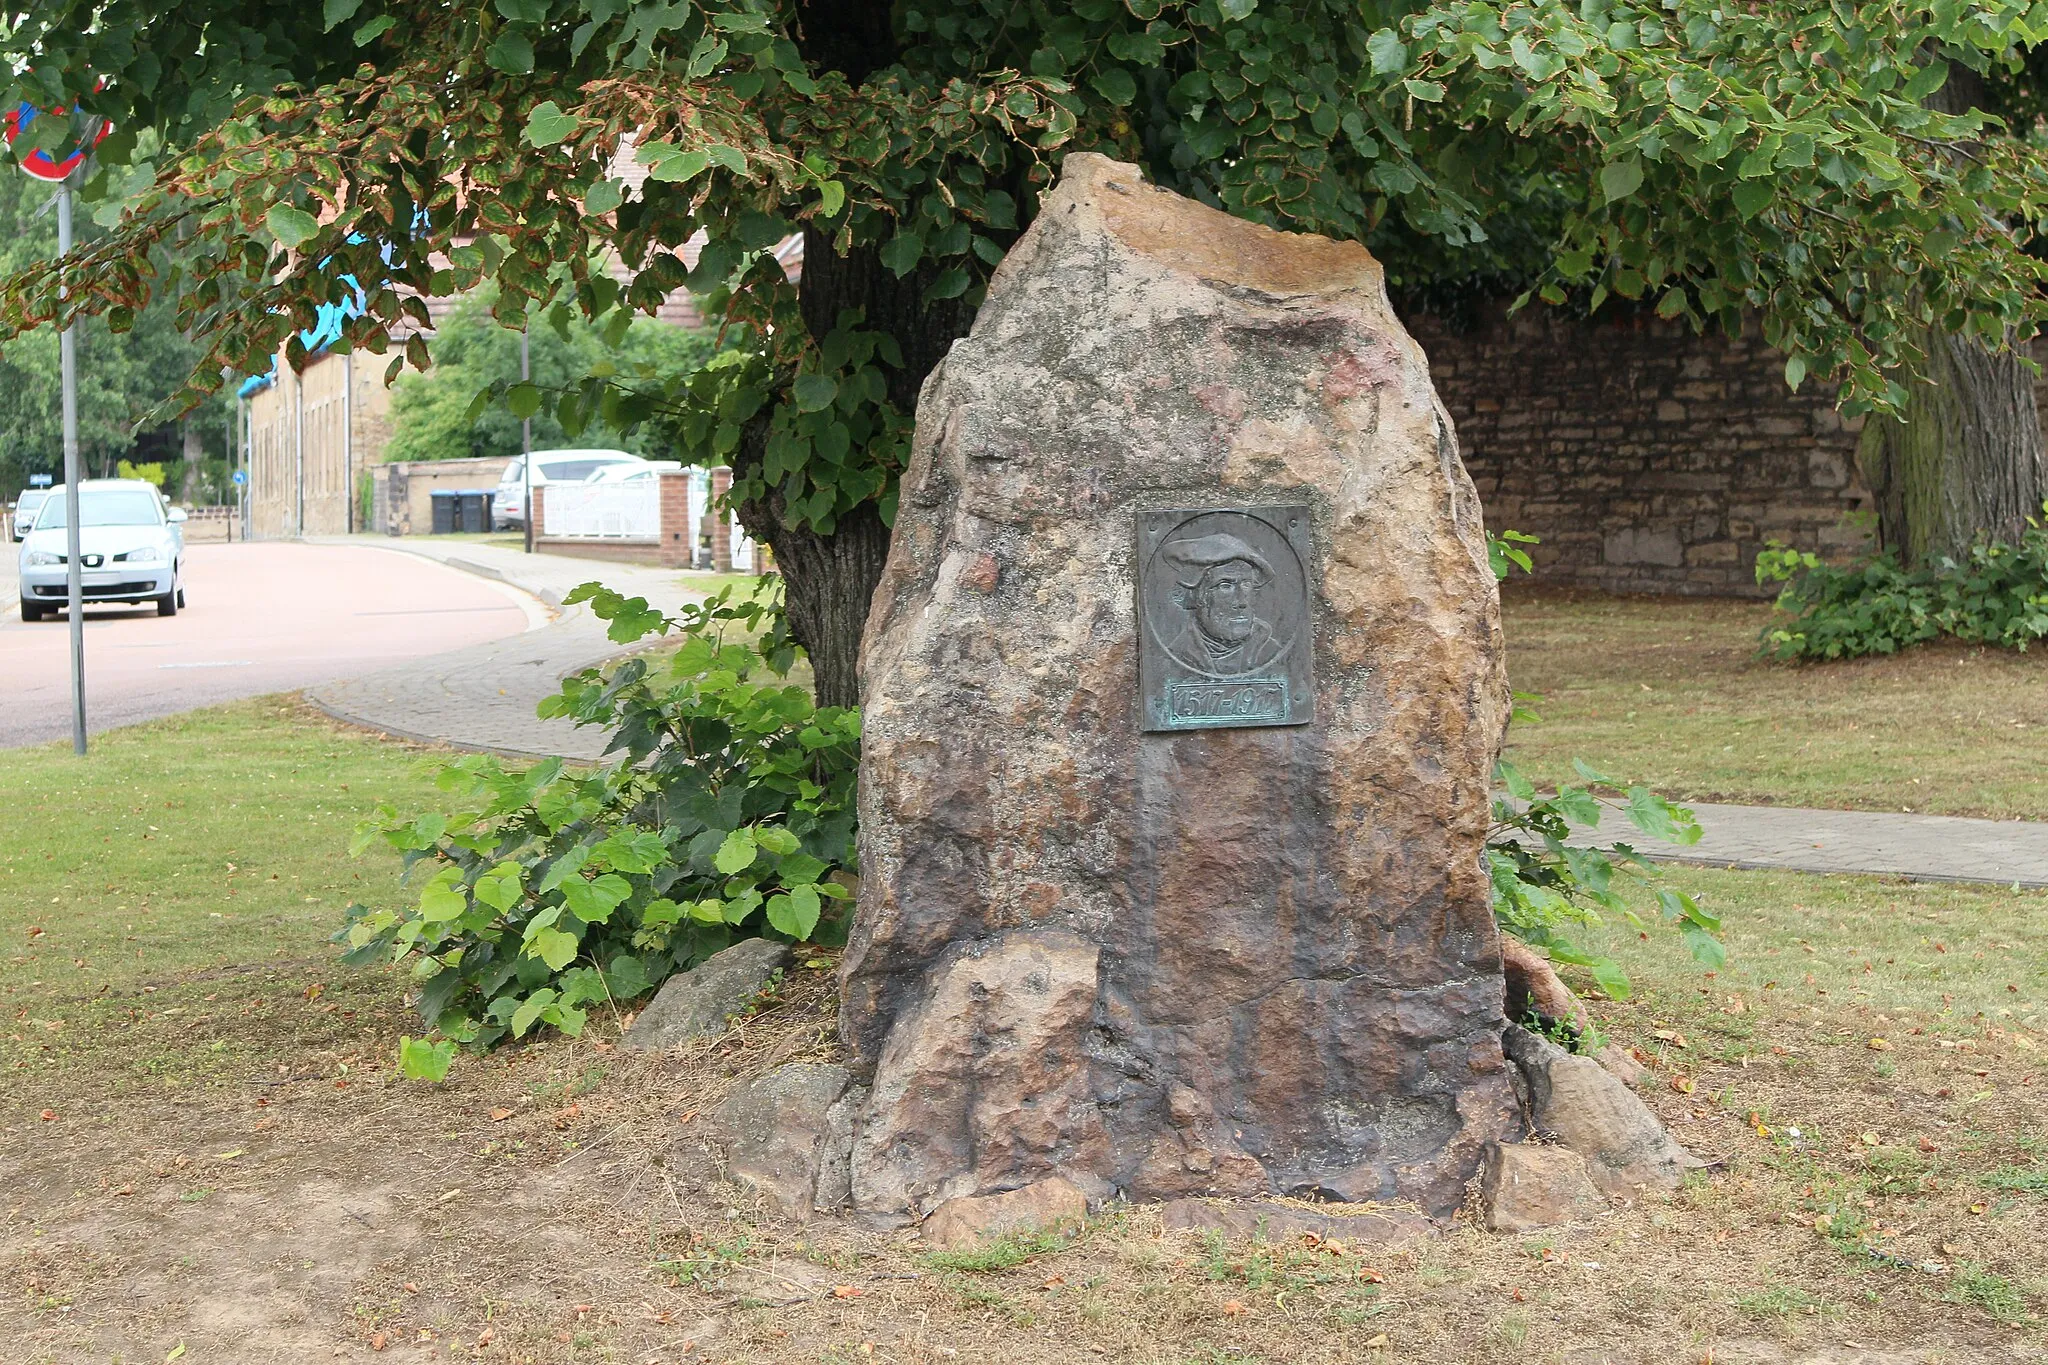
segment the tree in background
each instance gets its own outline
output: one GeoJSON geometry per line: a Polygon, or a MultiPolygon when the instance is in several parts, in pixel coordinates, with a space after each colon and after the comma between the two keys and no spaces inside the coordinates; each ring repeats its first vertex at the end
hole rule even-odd
{"type": "MultiPolygon", "coordinates": [[[[102,317],[81,318],[76,328],[81,466],[95,476],[113,476],[123,460],[145,463],[181,460],[183,427],[189,424],[216,455],[225,451],[227,423],[202,408],[181,422],[163,405],[184,387],[202,350],[181,337],[172,320],[173,303],[168,298],[151,304],[141,325],[116,333],[102,317]]],[[[0,500],[11,500],[33,474],[46,474],[61,483],[63,471],[59,345],[55,328],[44,326],[14,337],[0,351],[0,500]]],[[[56,249],[56,221],[50,206],[55,188],[0,165],[0,274],[10,274],[52,257],[56,249]]],[[[81,214],[75,226],[81,242],[104,234],[81,214]]],[[[183,470],[173,470],[171,484],[177,492],[183,470]]]]}
{"type": "MultiPolygon", "coordinates": [[[[486,289],[464,299],[442,323],[429,345],[433,368],[399,377],[393,397],[393,434],[385,457],[394,461],[516,456],[521,450],[521,422],[505,404],[487,404],[479,413],[474,400],[485,387],[508,388],[520,379],[519,335],[490,316],[496,291],[486,289]]],[[[715,347],[709,333],[634,316],[615,346],[586,318],[566,311],[551,324],[537,324],[530,333],[529,366],[533,384],[546,391],[564,391],[607,367],[624,383],[687,375],[708,361],[715,347]]],[[[536,450],[576,445],[620,449],[654,458],[683,458],[651,428],[624,433],[599,420],[583,425],[572,442],[550,405],[533,415],[532,438],[536,450]]]]}
{"type": "MultiPolygon", "coordinates": [[[[377,283],[348,343],[380,352],[401,317],[426,322],[422,300],[499,281],[501,320],[565,289],[589,318],[653,308],[686,278],[737,349],[680,383],[628,391],[600,376],[552,407],[565,429],[659,419],[702,456],[731,462],[741,517],[784,569],[791,630],[810,652],[822,702],[856,701],[855,661],[921,381],[972,320],[992,267],[1030,218],[1068,148],[1137,160],[1162,184],[1249,219],[1378,243],[1408,280],[1464,271],[1501,223],[1543,222],[1535,293],[1548,302],[1618,296],[1699,325],[1758,319],[1796,386],[1810,374],[1841,378],[1849,411],[1900,412],[1932,330],[1996,350],[2031,335],[2044,314],[2043,265],[2023,250],[2048,199],[2043,157],[1977,112],[1948,113],[1930,102],[1952,70],[1997,71],[2048,34],[2048,9],[2029,0],[1951,0],[1925,9],[1859,0],[1593,0],[1424,4],[1349,0],[491,0],[326,0],[317,12],[226,0],[47,0],[22,6],[9,39],[19,90],[48,104],[110,75],[100,108],[125,126],[161,129],[173,147],[113,238],[90,249],[82,306],[123,324],[166,289],[206,351],[202,381],[223,363],[258,368],[340,291],[343,271],[377,283]],[[806,238],[802,289],[791,284],[768,248],[794,230],[806,238]],[[649,178],[635,191],[613,173],[627,144],[649,178]],[[595,260],[607,251],[640,273],[623,291],[595,260]],[[675,251],[698,232],[706,238],[692,268],[675,251]],[[153,263],[174,243],[182,264],[160,276],[153,263]]],[[[0,311],[15,329],[56,314],[56,275],[46,268],[10,281],[0,311]]]]}

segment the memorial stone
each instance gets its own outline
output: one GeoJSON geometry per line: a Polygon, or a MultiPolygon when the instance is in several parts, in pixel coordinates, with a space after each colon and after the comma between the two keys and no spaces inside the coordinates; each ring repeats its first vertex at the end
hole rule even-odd
{"type": "Polygon", "coordinates": [[[869,1090],[853,1128],[851,1199],[865,1215],[898,1218],[1063,1177],[1094,1199],[1285,1194],[1346,1201],[1399,1200],[1439,1217],[1457,1206],[1488,1145],[1522,1131],[1502,1049],[1503,972],[1482,857],[1491,770],[1508,712],[1497,601],[1477,502],[1422,353],[1390,311],[1380,267],[1363,246],[1258,227],[1145,183],[1136,167],[1080,153],[995,275],[975,325],[926,383],[887,566],[865,633],[860,912],[843,968],[842,1035],[869,1090]]]}

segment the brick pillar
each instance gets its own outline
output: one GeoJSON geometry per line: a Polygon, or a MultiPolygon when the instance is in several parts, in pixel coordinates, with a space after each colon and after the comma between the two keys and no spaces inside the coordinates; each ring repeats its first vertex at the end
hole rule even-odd
{"type": "Polygon", "coordinates": [[[690,470],[660,472],[656,477],[659,491],[658,552],[659,562],[665,567],[693,567],[697,530],[689,523],[689,490],[690,470]]]}
{"type": "Polygon", "coordinates": [[[712,562],[714,570],[724,573],[732,572],[732,543],[730,513],[724,503],[731,489],[732,475],[730,468],[720,467],[711,471],[710,497],[707,513],[712,522],[712,562]]]}
{"type": "Polygon", "coordinates": [[[544,503],[545,485],[535,485],[531,490],[531,505],[527,510],[528,523],[532,530],[532,538],[537,547],[545,524],[544,515],[544,503]]]}

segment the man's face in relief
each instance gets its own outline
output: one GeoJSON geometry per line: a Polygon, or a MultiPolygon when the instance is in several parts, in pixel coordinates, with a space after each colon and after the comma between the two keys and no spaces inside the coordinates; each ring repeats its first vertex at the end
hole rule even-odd
{"type": "Polygon", "coordinates": [[[1264,577],[1256,567],[1242,561],[1233,561],[1211,567],[1205,573],[1195,595],[1195,615],[1198,628],[1208,638],[1226,644],[1237,644],[1248,638],[1258,624],[1255,610],[1259,593],[1264,584],[1264,577]]]}

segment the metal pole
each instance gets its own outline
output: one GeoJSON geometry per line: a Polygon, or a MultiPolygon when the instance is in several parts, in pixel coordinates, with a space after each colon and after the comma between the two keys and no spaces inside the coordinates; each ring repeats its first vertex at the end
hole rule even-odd
{"type": "MultiPolygon", "coordinates": [[[[535,550],[536,531],[533,504],[533,468],[530,418],[522,419],[523,513],[525,536],[525,551],[530,554],[535,550]]],[[[520,372],[522,382],[530,380],[530,326],[522,328],[520,355],[520,372]]]]}
{"type": "Polygon", "coordinates": [[[295,412],[295,509],[296,535],[303,540],[305,533],[304,446],[304,425],[303,372],[294,372],[295,412]]]}
{"type": "Polygon", "coordinates": [[[344,351],[344,404],[343,413],[345,528],[348,535],[356,531],[355,518],[356,499],[353,476],[353,385],[352,352],[344,351]]]}
{"type": "MultiPolygon", "coordinates": [[[[73,751],[82,757],[87,751],[84,681],[84,654],[81,547],[81,513],[75,343],[69,324],[60,331],[60,355],[63,445],[65,471],[67,593],[73,701],[73,751]]],[[[57,209],[60,260],[69,255],[72,244],[72,207],[69,180],[58,182],[57,209]]],[[[68,290],[60,282],[60,298],[68,299],[68,290]]]]}

